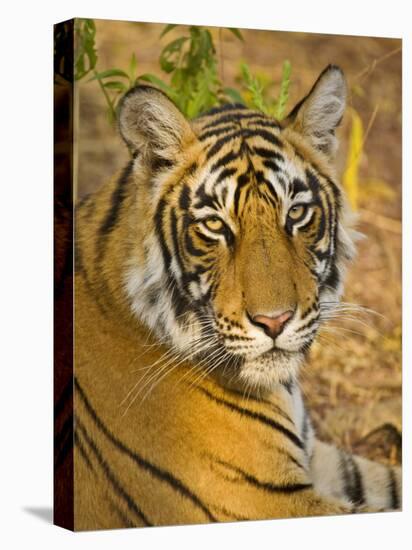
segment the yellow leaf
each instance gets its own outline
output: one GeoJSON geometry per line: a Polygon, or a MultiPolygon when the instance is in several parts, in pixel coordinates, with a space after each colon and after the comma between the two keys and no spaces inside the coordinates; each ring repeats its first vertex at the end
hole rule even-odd
{"type": "Polygon", "coordinates": [[[352,87],[352,92],[356,95],[360,97],[364,97],[365,96],[365,92],[363,88],[358,84],[354,84],[352,87]]]}
{"type": "Polygon", "coordinates": [[[375,198],[381,198],[391,200],[395,198],[397,194],[385,181],[377,179],[371,178],[362,181],[359,187],[359,192],[361,200],[363,200],[371,197],[375,198]]]}
{"type": "Polygon", "coordinates": [[[351,117],[352,121],[350,134],[348,151],[346,165],[342,180],[347,192],[350,203],[354,210],[358,209],[359,199],[359,166],[361,158],[363,143],[363,139],[364,133],[362,120],[358,114],[354,109],[351,109],[351,117]]]}

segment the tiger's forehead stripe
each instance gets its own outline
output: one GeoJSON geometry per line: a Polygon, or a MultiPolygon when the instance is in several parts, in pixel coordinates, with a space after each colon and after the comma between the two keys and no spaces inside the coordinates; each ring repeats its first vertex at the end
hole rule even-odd
{"type": "Polygon", "coordinates": [[[259,120],[265,123],[270,123],[272,127],[280,128],[279,123],[273,119],[270,119],[262,113],[258,111],[252,111],[240,104],[227,104],[225,106],[210,110],[208,113],[202,116],[197,119],[199,122],[203,131],[211,129],[222,124],[227,123],[232,125],[234,121],[248,121],[259,120]]]}
{"type": "Polygon", "coordinates": [[[200,119],[199,129],[197,135],[200,142],[211,142],[206,144],[207,159],[211,158],[220,151],[223,146],[231,140],[237,138],[245,139],[249,137],[259,136],[264,140],[282,149],[283,144],[276,134],[280,134],[280,126],[276,121],[268,119],[266,116],[258,112],[251,112],[242,106],[234,105],[227,108],[223,111],[216,111],[206,117],[200,119]]]}
{"type": "MultiPolygon", "coordinates": [[[[280,198],[284,200],[288,196],[291,186],[288,182],[290,169],[285,165],[285,153],[290,147],[281,140],[280,135],[279,125],[259,114],[247,112],[234,116],[232,112],[230,117],[231,125],[227,125],[229,119],[227,114],[202,127],[209,129],[206,135],[212,137],[213,132],[212,127],[221,134],[220,130],[224,130],[225,136],[210,144],[206,144],[206,156],[213,162],[215,156],[224,153],[221,157],[214,161],[212,165],[207,171],[205,179],[197,190],[197,197],[196,208],[207,204],[211,207],[217,203],[226,201],[215,200],[211,195],[226,192],[229,185],[237,187],[234,193],[234,211],[236,215],[241,210],[239,202],[242,187],[249,183],[266,186],[267,190],[261,193],[261,200],[277,207],[280,198]],[[261,128],[260,123],[269,122],[270,126],[274,131],[270,132],[267,128],[261,128]],[[246,118],[248,127],[242,126],[246,118]],[[250,121],[254,122],[254,127],[250,127],[250,121]],[[218,193],[219,184],[223,183],[218,193]]],[[[302,170],[296,173],[296,180],[302,182],[304,175],[302,170]]],[[[295,194],[303,190],[309,191],[309,187],[302,188],[303,182],[301,187],[295,190],[295,194]]]]}

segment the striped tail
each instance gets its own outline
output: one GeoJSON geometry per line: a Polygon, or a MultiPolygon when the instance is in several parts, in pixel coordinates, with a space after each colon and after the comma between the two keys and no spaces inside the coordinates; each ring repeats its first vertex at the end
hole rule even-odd
{"type": "Polygon", "coordinates": [[[371,510],[400,510],[402,506],[402,476],[400,467],[389,466],[377,463],[361,457],[347,453],[331,445],[316,440],[314,447],[311,462],[312,475],[315,489],[322,495],[331,496],[350,503],[357,508],[365,507],[371,510]]]}

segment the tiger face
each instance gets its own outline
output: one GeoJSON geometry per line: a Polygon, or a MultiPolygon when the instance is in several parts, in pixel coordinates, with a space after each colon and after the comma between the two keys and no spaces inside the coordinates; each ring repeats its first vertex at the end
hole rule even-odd
{"type": "Polygon", "coordinates": [[[336,182],[332,162],[336,147],[335,129],[343,115],[346,92],[345,82],[341,70],[331,65],[320,76],[306,98],[300,102],[282,124],[263,114],[232,104],[213,110],[190,125],[164,94],[150,87],[140,87],[127,94],[122,102],[119,121],[121,133],[135,155],[133,170],[137,188],[136,217],[130,221],[137,231],[125,273],[125,284],[131,307],[138,318],[185,358],[190,358],[208,372],[217,371],[224,380],[244,387],[269,390],[277,383],[291,383],[322,322],[322,308],[339,300],[346,261],[353,255],[353,241],[342,191],[336,182]]]}

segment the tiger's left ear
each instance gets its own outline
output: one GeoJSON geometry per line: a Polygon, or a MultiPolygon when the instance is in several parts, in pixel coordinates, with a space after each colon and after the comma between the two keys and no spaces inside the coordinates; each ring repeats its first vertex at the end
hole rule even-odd
{"type": "Polygon", "coordinates": [[[340,124],[346,105],[347,88],[343,71],[335,65],[328,65],[320,75],[310,91],[295,107],[285,120],[286,125],[306,138],[312,146],[326,154],[330,158],[334,158],[338,144],[335,132],[336,127],[340,124]]]}
{"type": "Polygon", "coordinates": [[[194,134],[189,123],[184,116],[169,98],[161,91],[151,86],[141,85],[131,90],[123,97],[119,106],[118,117],[119,130],[124,140],[133,152],[138,152],[145,163],[155,165],[160,161],[173,163],[176,157],[183,149],[185,144],[194,139],[194,134]]]}

